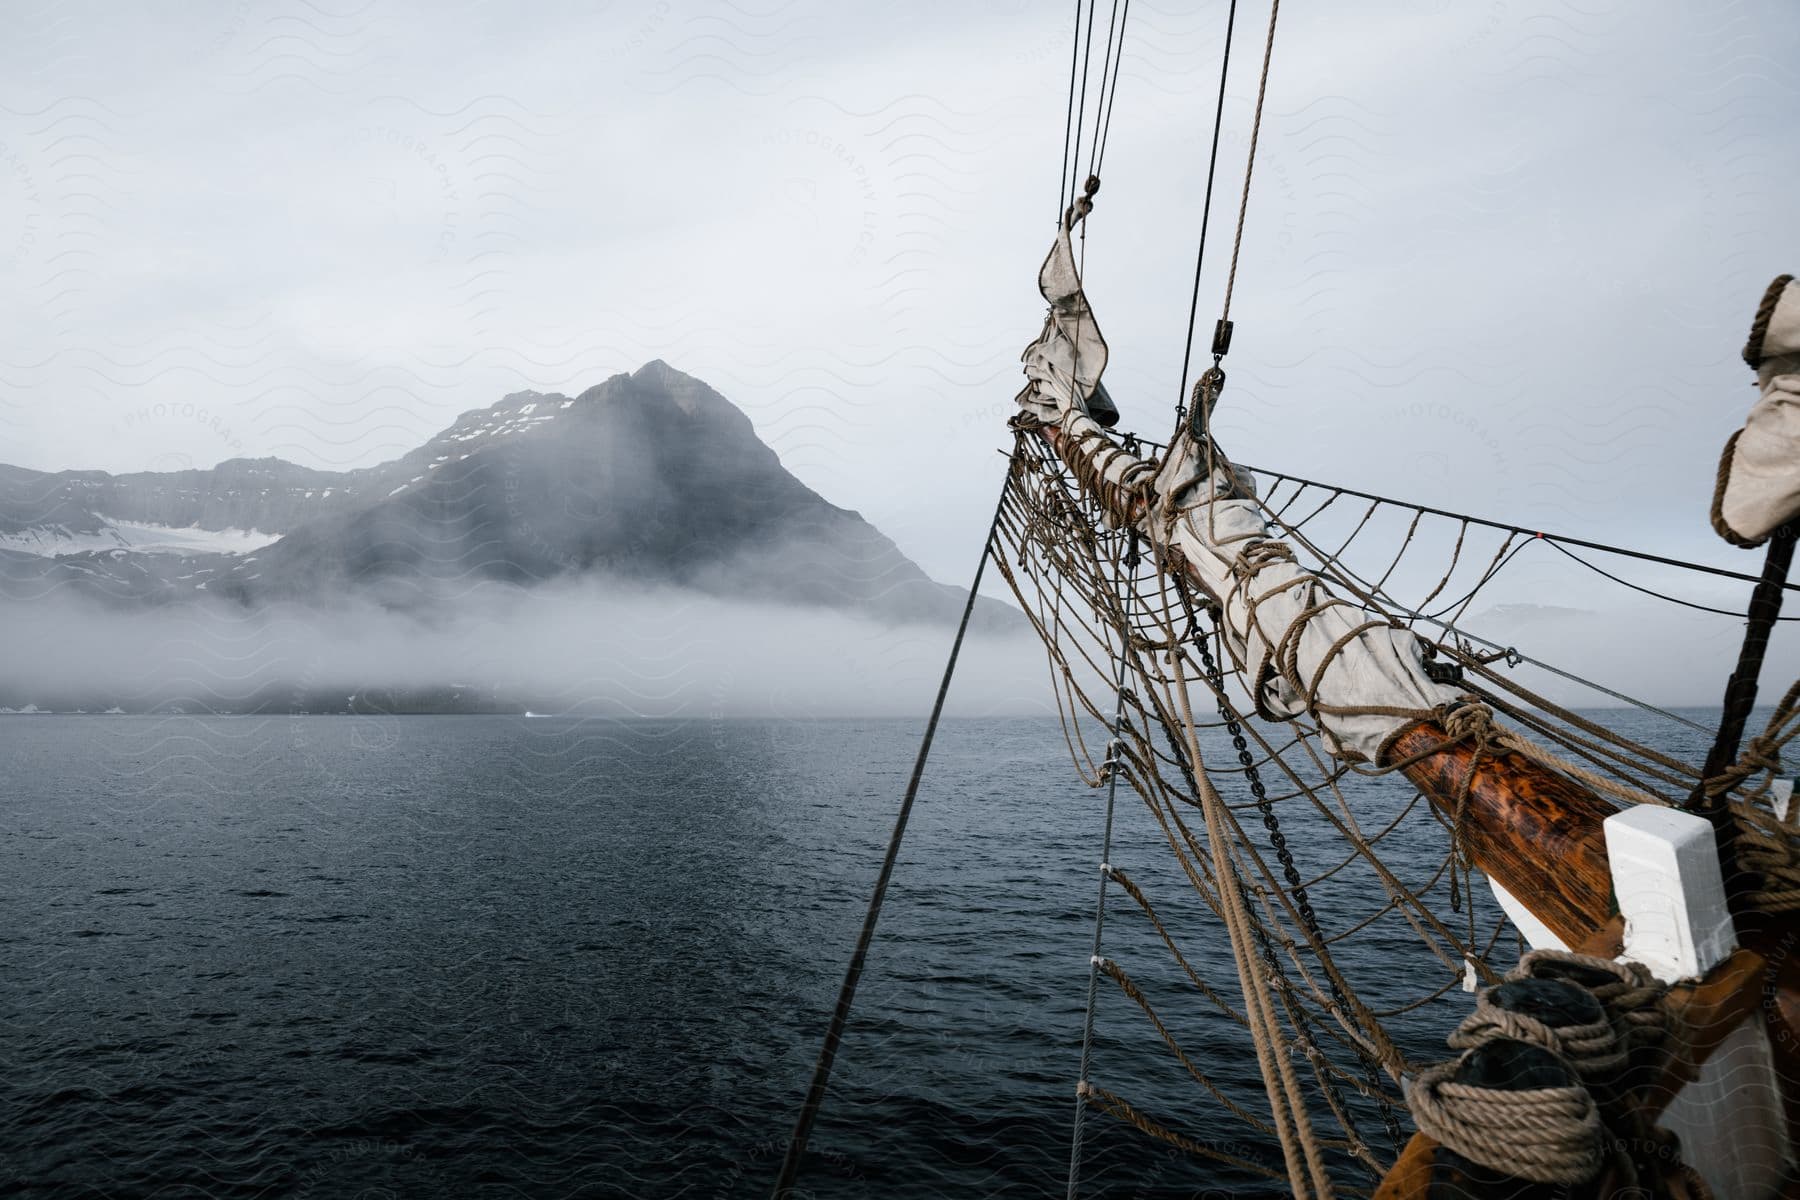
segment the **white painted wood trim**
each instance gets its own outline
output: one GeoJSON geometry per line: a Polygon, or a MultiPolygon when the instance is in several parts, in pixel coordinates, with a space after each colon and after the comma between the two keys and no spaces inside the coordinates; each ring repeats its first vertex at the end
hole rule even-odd
{"type": "MultiPolygon", "coordinates": [[[[1735,928],[1727,905],[1712,824],[1701,816],[1673,809],[1641,805],[1606,818],[1604,829],[1615,895],[1625,923],[1623,959],[1642,963],[1663,982],[1699,978],[1729,957],[1736,948],[1735,928]]],[[[1779,1192],[1790,1155],[1780,1088],[1766,1026],[1759,1012],[1733,1030],[1664,1113],[1660,1123],[1678,1135],[1684,1160],[1702,1175],[1718,1200],[1768,1200],[1779,1192]]]]}
{"type": "Polygon", "coordinates": [[[1489,876],[1489,885],[1506,915],[1518,929],[1531,949],[1550,949],[1567,951],[1571,949],[1540,920],[1515,896],[1489,876]]]}
{"type": "Polygon", "coordinates": [[[1713,828],[1708,819],[1677,809],[1641,805],[1607,817],[1604,832],[1616,900],[1625,924],[1623,957],[1644,964],[1660,980],[1671,983],[1704,975],[1736,950],[1735,929],[1726,902],[1713,828]]]}

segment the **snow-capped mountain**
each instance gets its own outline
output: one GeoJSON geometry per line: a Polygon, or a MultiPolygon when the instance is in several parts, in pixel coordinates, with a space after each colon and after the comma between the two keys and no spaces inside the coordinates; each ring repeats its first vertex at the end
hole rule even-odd
{"type": "MultiPolygon", "coordinates": [[[[739,410],[707,385],[658,361],[590,388],[577,397],[524,391],[459,416],[452,425],[403,457],[357,472],[315,471],[275,459],[234,459],[211,469],[113,476],[97,471],[38,472],[0,466],[0,594],[29,600],[68,592],[130,605],[212,597],[252,608],[271,601],[317,602],[357,591],[393,608],[453,604],[459,589],[492,581],[521,586],[573,575],[596,575],[639,584],[679,586],[717,595],[837,607],[906,620],[951,620],[961,607],[961,593],[933,582],[860,515],[830,504],[787,471],[739,410]]],[[[983,624],[1010,623],[1014,613],[983,601],[983,624]]]]}
{"type": "Polygon", "coordinates": [[[242,553],[274,541],[311,520],[393,494],[448,462],[458,461],[497,439],[527,429],[576,404],[572,399],[526,391],[512,395],[489,407],[463,413],[453,425],[410,454],[371,469],[341,472],[308,469],[274,458],[226,460],[214,468],[112,475],[101,471],[73,470],[49,473],[0,464],[0,549],[45,556],[118,549],[185,554],[242,553]]]}

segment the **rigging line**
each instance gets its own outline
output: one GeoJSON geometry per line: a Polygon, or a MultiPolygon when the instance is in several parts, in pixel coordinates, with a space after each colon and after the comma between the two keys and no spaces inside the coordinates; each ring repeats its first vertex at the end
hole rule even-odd
{"type": "Polygon", "coordinates": [[[1118,25],[1120,9],[1119,0],[1110,1],[1108,34],[1103,52],[1102,73],[1098,86],[1094,129],[1090,152],[1088,173],[1090,177],[1098,175],[1096,168],[1102,141],[1102,130],[1109,84],[1114,76],[1114,57],[1115,35],[1118,25]]]}
{"type": "MultiPolygon", "coordinates": [[[[1340,581],[1377,606],[1429,624],[1464,639],[1507,654],[1509,664],[1514,658],[1643,710],[1654,713],[1704,733],[1714,732],[1705,726],[1646,702],[1521,653],[1515,647],[1503,645],[1467,632],[1452,621],[1446,621],[1403,604],[1389,593],[1378,596],[1366,594],[1366,584],[1341,562],[1335,565],[1340,581]]],[[[1289,534],[1322,560],[1326,557],[1294,526],[1288,524],[1289,534]]]]}
{"type": "MultiPolygon", "coordinates": [[[[1631,582],[1609,572],[1581,558],[1552,540],[1552,547],[1579,564],[1627,588],[1662,600],[1700,611],[1745,619],[1746,612],[1718,608],[1682,599],[1631,582]]],[[[1774,617],[1778,621],[1800,621],[1800,616],[1774,617]]],[[[1527,541],[1520,546],[1532,544],[1527,541]]]]}
{"type": "Polygon", "coordinates": [[[1126,0],[1120,12],[1118,48],[1116,52],[1110,90],[1105,100],[1104,127],[1098,141],[1098,152],[1090,173],[1098,177],[1102,166],[1109,138],[1111,121],[1115,105],[1117,87],[1122,70],[1124,38],[1129,16],[1130,0],[1126,0]]]}
{"type": "MultiPolygon", "coordinates": [[[[1520,542],[1497,563],[1490,567],[1470,590],[1461,596],[1437,609],[1431,616],[1440,617],[1465,605],[1471,600],[1507,566],[1519,553],[1532,543],[1531,539],[1520,542]]],[[[1390,599],[1391,595],[1384,592],[1390,599]]]]}
{"type": "MultiPolygon", "coordinates": [[[[1466,640],[1505,652],[1510,663],[1514,660],[1531,664],[1558,676],[1646,711],[1654,713],[1702,732],[1713,732],[1693,721],[1521,653],[1514,647],[1500,644],[1467,632],[1457,625],[1403,604],[1389,593],[1376,594],[1368,590],[1368,585],[1342,563],[1335,563],[1336,579],[1364,600],[1380,609],[1423,621],[1466,640]]],[[[1290,536],[1327,564],[1328,557],[1293,525],[1284,523],[1290,536]]]]}
{"type": "Polygon", "coordinates": [[[1112,75],[1112,32],[1116,31],[1120,22],[1120,0],[1112,0],[1112,6],[1107,17],[1107,49],[1100,51],[1100,87],[1094,100],[1094,138],[1093,147],[1087,151],[1087,175],[1091,176],[1094,172],[1094,158],[1100,157],[1100,118],[1107,107],[1107,83],[1112,75]]]}
{"type": "Polygon", "coordinates": [[[1199,245],[1197,252],[1188,319],[1180,387],[1177,399],[1177,411],[1181,412],[1187,398],[1202,271],[1209,225],[1222,123],[1222,117],[1237,4],[1237,0],[1230,0],[1224,43],[1204,198],[1199,245]]]}
{"type": "Polygon", "coordinates": [[[1254,114],[1251,138],[1247,157],[1244,182],[1220,321],[1228,321],[1245,224],[1253,170],[1261,124],[1280,0],[1272,0],[1271,13],[1254,114]]]}
{"type": "MultiPolygon", "coordinates": [[[[1326,939],[1271,800],[1239,720],[1227,697],[1223,673],[1211,650],[1208,637],[1197,630],[1193,641],[1201,656],[1205,676],[1216,695],[1218,710],[1230,735],[1247,783],[1289,887],[1288,893],[1315,955],[1326,975],[1334,1002],[1355,1015],[1339,971],[1325,949],[1326,939]]],[[[1381,1119],[1392,1150],[1397,1154],[1402,1143],[1402,1132],[1378,1078],[1379,1065],[1358,1042],[1357,1051],[1370,1090],[1377,1096],[1381,1119]]],[[[1224,632],[1220,609],[1212,612],[1216,634],[1223,646],[1224,632]]],[[[1361,1140],[1353,1124],[1346,1131],[1361,1140]]],[[[1321,1087],[1329,1087],[1325,1079],[1321,1078],[1321,1087]]],[[[1268,952],[1271,962],[1275,961],[1271,948],[1268,952]]]]}
{"type": "Polygon", "coordinates": [[[1070,177],[1069,166],[1071,155],[1070,141],[1073,128],[1076,90],[1076,70],[1080,55],[1081,35],[1081,14],[1082,0],[1075,0],[1075,21],[1072,42],[1071,65],[1066,114],[1062,164],[1059,174],[1059,198],[1057,212],[1057,220],[1060,226],[1068,203],[1072,203],[1072,197],[1067,196],[1067,184],[1070,177]]]}
{"type": "MultiPolygon", "coordinates": [[[[1075,107],[1074,152],[1076,172],[1069,175],[1069,203],[1073,204],[1080,191],[1076,176],[1079,171],[1079,153],[1084,125],[1087,86],[1091,71],[1091,45],[1093,33],[1095,0],[1088,0],[1087,22],[1088,26],[1082,57],[1081,78],[1079,99],[1075,107]]],[[[1081,41],[1078,27],[1077,36],[1081,41]]]]}
{"type": "Polygon", "coordinates": [[[1087,1105],[1088,1081],[1096,1013],[1104,925],[1118,777],[1122,768],[1120,757],[1126,748],[1122,734],[1125,718],[1126,675],[1131,634],[1131,601],[1136,592],[1135,578],[1137,543],[1132,537],[1126,563],[1128,577],[1120,588],[1119,633],[1122,642],[1117,665],[1115,709],[1105,767],[1108,780],[1098,893],[1085,1010],[1066,1200],[1077,1200],[1083,1144],[1083,1126],[1087,1105]]]}
{"type": "Polygon", "coordinates": [[[1394,604],[1397,611],[1432,625],[1467,641],[1484,646],[1491,650],[1503,651],[1523,662],[1648,712],[1656,714],[1703,733],[1712,734],[1713,730],[1689,719],[1519,652],[1517,649],[1470,633],[1454,624],[1407,608],[1403,605],[1394,604]]]}
{"type": "Polygon", "coordinates": [[[892,874],[976,602],[979,586],[992,553],[1004,503],[1011,484],[1013,456],[1009,456],[1009,466],[969,589],[969,593],[878,877],[875,883],[853,955],[846,971],[793,1136],[788,1144],[772,1196],[776,1200],[790,1200],[805,1148],[825,1095],[835,1057],[842,1038],[892,874]]]}
{"type": "MultiPolygon", "coordinates": [[[[1734,579],[1755,584],[1761,582],[1760,577],[1727,569],[1573,537],[1537,531],[1496,521],[1374,494],[1336,485],[1332,485],[1245,464],[1238,464],[1246,469],[1276,480],[1327,489],[1416,511],[1539,539],[1734,579]]],[[[1783,583],[1784,589],[1800,591],[1800,583],[1783,583]]]]}
{"type": "MultiPolygon", "coordinates": [[[[1769,539],[1762,580],[1752,597],[1747,616],[1747,625],[1739,659],[1727,683],[1720,724],[1700,778],[1684,807],[1712,820],[1719,844],[1719,855],[1725,878],[1735,882],[1732,910],[1738,916],[1744,906],[1741,876],[1736,867],[1737,824],[1730,818],[1727,790],[1709,792],[1709,787],[1738,757],[1740,741],[1754,704],[1767,644],[1782,603],[1780,585],[1789,572],[1795,548],[1795,534],[1785,525],[1769,539]]],[[[1748,764],[1757,760],[1747,756],[1748,764]]]]}

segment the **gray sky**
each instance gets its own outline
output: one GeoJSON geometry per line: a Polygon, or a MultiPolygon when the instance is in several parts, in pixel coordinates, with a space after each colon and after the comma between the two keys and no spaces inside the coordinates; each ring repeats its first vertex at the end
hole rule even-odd
{"type": "MultiPolygon", "coordinates": [[[[574,392],[656,356],[702,377],[743,406],[789,467],[833,502],[862,511],[938,579],[966,579],[995,492],[1020,350],[1040,326],[1034,275],[1052,232],[1072,6],[1062,3],[425,4],[419,0],[186,4],[179,13],[61,0],[8,6],[0,72],[0,460],[35,467],[166,468],[269,453],[323,468],[367,465],[410,449],[461,412],[523,387],[574,392]]],[[[1629,5],[1614,0],[1397,0],[1283,8],[1234,313],[1238,326],[1220,429],[1239,459],[1434,503],[1755,570],[1710,534],[1704,516],[1719,447],[1753,398],[1737,349],[1767,279],[1800,266],[1800,88],[1790,76],[1800,14],[1788,1],[1629,5]]],[[[1107,381],[1132,426],[1161,435],[1175,398],[1224,5],[1134,1],[1102,189],[1087,239],[1089,292],[1114,353],[1107,381]]],[[[1216,315],[1267,7],[1243,5],[1202,326],[1216,315]]]]}

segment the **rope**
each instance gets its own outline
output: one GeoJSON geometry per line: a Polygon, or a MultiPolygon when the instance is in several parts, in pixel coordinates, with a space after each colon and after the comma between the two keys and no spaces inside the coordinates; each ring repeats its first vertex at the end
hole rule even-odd
{"type": "Polygon", "coordinates": [[[1773,625],[1779,617],[1783,590],[1794,552],[1795,535],[1784,527],[1771,538],[1765,558],[1764,570],[1750,601],[1746,631],[1737,664],[1727,684],[1722,719],[1702,772],[1703,778],[1689,798],[1688,808],[1713,818],[1720,825],[1722,861],[1728,863],[1726,837],[1730,827],[1723,822],[1724,800],[1712,798],[1707,782],[1725,771],[1736,758],[1745,725],[1754,706],[1762,664],[1773,625]]]}
{"type": "Polygon", "coordinates": [[[1228,323],[1231,301],[1237,273],[1242,240],[1246,219],[1254,163],[1263,111],[1280,0],[1272,0],[1271,12],[1258,88],[1251,135],[1230,266],[1220,319],[1222,324],[1228,323]]]}
{"type": "Polygon", "coordinates": [[[1412,612],[1402,607],[1398,610],[1406,615],[1414,617],[1467,641],[1504,652],[1508,659],[1531,665],[1574,683],[1703,733],[1709,732],[1706,727],[1690,719],[1528,655],[1519,652],[1514,648],[1469,633],[1452,624],[1412,612]]]}
{"type": "MultiPolygon", "coordinates": [[[[1291,1185],[1302,1195],[1318,1194],[1349,1164],[1381,1170],[1355,1132],[1355,1118],[1372,1109],[1385,1089],[1355,1071],[1366,1050],[1399,1078],[1413,1075],[1381,1024],[1458,984],[1468,961],[1493,980],[1486,962],[1504,926],[1497,918],[1490,938],[1478,934],[1473,906],[1466,906],[1466,933],[1447,928],[1425,901],[1451,868],[1450,858],[1416,891],[1385,869],[1374,848],[1413,808],[1411,803],[1382,831],[1365,838],[1337,781],[1354,767],[1325,761],[1312,664],[1299,671],[1292,641],[1271,630],[1279,645],[1257,648],[1258,663],[1215,661],[1220,679],[1186,667],[1203,656],[1180,584],[1185,567],[1162,547],[1148,579],[1121,567],[1134,527],[1109,513],[1142,514],[1147,472],[1136,445],[1090,431],[1060,453],[1022,429],[1016,470],[998,531],[1008,547],[995,560],[1044,639],[1072,756],[1082,764],[1080,721],[1092,716],[1126,744],[1107,747],[1115,778],[1092,774],[1091,784],[1123,780],[1144,799],[1195,893],[1226,928],[1244,1000],[1241,1023],[1252,1040],[1270,1104],[1269,1142],[1280,1142],[1291,1185]],[[1277,768],[1294,786],[1252,788],[1244,812],[1289,801],[1311,803],[1349,847],[1345,863],[1360,859],[1374,872],[1381,903],[1366,914],[1342,911],[1338,894],[1307,918],[1299,909],[1305,892],[1342,870],[1343,862],[1295,888],[1275,838],[1267,862],[1199,765],[1200,730],[1243,738],[1236,764],[1221,768],[1250,777],[1277,768]],[[1455,980],[1423,979],[1422,997],[1369,1009],[1346,982],[1339,996],[1328,947],[1387,913],[1404,919],[1455,980]],[[1235,722],[1227,688],[1235,678],[1250,693],[1276,674],[1316,697],[1311,713],[1282,721],[1292,735],[1274,747],[1254,723],[1235,722]],[[1218,720],[1198,721],[1185,692],[1194,673],[1222,700],[1218,720]],[[1306,1109],[1322,1099],[1349,1140],[1324,1137],[1306,1109]],[[1104,708],[1085,692],[1084,662],[1112,684],[1104,708]],[[1370,1101],[1369,1109],[1350,1110],[1338,1084],[1354,1084],[1370,1101]],[[1295,1054],[1303,1054],[1319,1085],[1303,1091],[1295,1054]],[[1182,821],[1181,807],[1198,808],[1207,819],[1203,832],[1182,821]],[[1335,936],[1311,928],[1327,912],[1344,930],[1335,936]],[[1117,681],[1121,668],[1138,682],[1122,696],[1117,681]],[[1308,755],[1317,773],[1309,780],[1294,769],[1308,755]],[[1153,737],[1159,727],[1172,743],[1166,754],[1153,737]]],[[[1484,755],[1540,749],[1529,742],[1511,743],[1483,709],[1466,703],[1455,713],[1436,713],[1484,755]]],[[[1165,1047],[1203,1087],[1209,1082],[1173,1035],[1120,966],[1102,960],[1100,967],[1138,1007],[1165,1047]]],[[[1115,880],[1145,912],[1168,951],[1204,995],[1218,999],[1183,954],[1142,888],[1114,873],[1115,880]]],[[[1292,550],[1269,541],[1250,554],[1240,600],[1252,607],[1269,599],[1253,581],[1263,564],[1291,561],[1292,550]]],[[[1089,1079],[1081,1103],[1139,1124],[1089,1079]]],[[[1312,616],[1334,610],[1335,600],[1323,591],[1300,607],[1312,616]]],[[[1209,1099],[1254,1128],[1259,1123],[1215,1093],[1209,1099]]],[[[1377,636],[1398,620],[1350,621],[1377,636]]]]}
{"type": "MultiPolygon", "coordinates": [[[[1434,619],[1467,607],[1479,592],[1489,583],[1527,547],[1533,543],[1522,540],[1512,547],[1509,553],[1504,545],[1496,554],[1495,559],[1468,592],[1431,613],[1424,615],[1429,619],[1434,619]]],[[[1443,582],[1448,583],[1448,575],[1443,582]]]]}
{"type": "MultiPolygon", "coordinates": [[[[1091,65],[1091,46],[1094,24],[1094,0],[1088,0],[1087,33],[1083,48],[1079,97],[1076,103],[1073,147],[1076,160],[1075,165],[1078,171],[1080,143],[1085,119],[1085,101],[1091,65]]],[[[1075,175],[1071,174],[1069,178],[1069,197],[1073,205],[1078,191],[1075,175]]],[[[1079,41],[1081,36],[1078,23],[1076,34],[1079,41]]]]}
{"type": "Polygon", "coordinates": [[[1547,1049],[1566,1059],[1586,1084],[1610,1078],[1625,1065],[1626,1053],[1614,1025],[1600,1005],[1596,1005],[1600,1015],[1596,1021],[1554,1026],[1526,1013],[1498,1006],[1493,999],[1494,989],[1486,989],[1478,996],[1475,1010],[1446,1039],[1453,1049],[1471,1050],[1499,1038],[1527,1042],[1547,1049]]]}
{"type": "Polygon", "coordinates": [[[1800,828],[1794,821],[1799,804],[1791,800],[1788,821],[1779,820],[1773,813],[1747,803],[1735,803],[1732,807],[1737,823],[1736,844],[1738,866],[1760,878],[1760,886],[1750,899],[1756,911],[1792,912],[1800,909],[1800,828]]]}
{"type": "MultiPolygon", "coordinates": [[[[1657,1134],[1619,1091],[1621,1072],[1637,1047],[1660,1047],[1674,1032],[1664,1001],[1668,991],[1643,965],[1563,951],[1540,950],[1527,953],[1507,980],[1551,981],[1567,991],[1569,998],[1592,997],[1592,1020],[1562,1004],[1572,1019],[1556,1026],[1504,1003],[1505,988],[1483,991],[1475,1009],[1447,1039],[1451,1047],[1466,1051],[1459,1060],[1422,1071],[1408,1097],[1420,1130],[1469,1160],[1502,1174],[1543,1183],[1578,1184],[1593,1178],[1611,1154],[1619,1160],[1621,1185],[1636,1181],[1637,1165],[1627,1146],[1656,1140],[1657,1134]],[[1499,1040],[1527,1043],[1552,1053],[1574,1072],[1570,1085],[1517,1091],[1455,1082],[1455,1076],[1480,1048],[1499,1040]]],[[[1685,1179],[1693,1177],[1671,1144],[1656,1153],[1672,1171],[1685,1179]]],[[[1682,1060],[1686,1047],[1678,1042],[1671,1057],[1682,1060]]]]}
{"type": "Polygon", "coordinates": [[[976,601],[980,583],[993,547],[1012,473],[1009,468],[983,547],[927,725],[868,906],[862,926],[836,1002],[795,1129],[786,1149],[772,1200],[787,1200],[791,1196],[810,1134],[824,1099],[835,1057],[841,1041],[922,777],[976,601]]]}
{"type": "Polygon", "coordinates": [[[1089,177],[1097,176],[1097,166],[1105,131],[1104,126],[1109,125],[1107,100],[1110,82],[1116,81],[1114,70],[1114,56],[1115,34],[1119,36],[1122,51],[1122,30],[1118,29],[1120,12],[1119,0],[1112,0],[1109,15],[1108,35],[1103,50],[1102,73],[1098,88],[1093,139],[1089,162],[1089,177]]]}
{"type": "Polygon", "coordinates": [[[1639,1045],[1659,1045],[1669,1034],[1669,1016],[1663,1001],[1669,988],[1658,981],[1643,964],[1551,949],[1540,949],[1527,952],[1509,978],[1557,979],[1578,984],[1590,992],[1601,1005],[1620,1032],[1629,1051],[1639,1045]],[[1611,977],[1609,982],[1597,984],[1588,982],[1596,976],[1611,977]]]}
{"type": "Polygon", "coordinates": [[[1178,1043],[1141,989],[1116,962],[1107,959],[1101,961],[1100,968],[1142,1011],[1156,1032],[1177,1060],[1191,1076],[1205,1088],[1226,1108],[1253,1128],[1266,1135],[1275,1133],[1272,1127],[1256,1118],[1225,1095],[1193,1062],[1191,1058],[1178,1043]]]}
{"type": "Polygon", "coordinates": [[[1273,1180],[1283,1179],[1281,1174],[1244,1158],[1215,1149],[1174,1132],[1145,1116],[1121,1098],[1102,1088],[1093,1085],[1088,1091],[1095,1104],[1111,1114],[1133,1125],[1145,1134],[1197,1156],[1212,1159],[1273,1180]]]}
{"type": "Polygon", "coordinates": [[[1200,769],[1201,759],[1180,655],[1171,655],[1188,754],[1199,781],[1209,841],[1232,944],[1263,1078],[1297,1200],[1307,1200],[1307,1192],[1297,1157],[1304,1160],[1307,1174],[1321,1197],[1329,1197],[1333,1192],[1287,1055],[1275,1053],[1282,1040],[1262,988],[1257,986],[1246,946],[1250,921],[1240,890],[1227,884],[1234,872],[1226,847],[1220,798],[1200,769]]]}
{"type": "MultiPolygon", "coordinates": [[[[1293,856],[1244,735],[1243,728],[1227,698],[1222,673],[1205,636],[1197,631],[1192,643],[1199,649],[1207,681],[1216,694],[1219,713],[1229,735],[1288,885],[1288,894],[1294,898],[1306,935],[1327,974],[1332,998],[1348,1012],[1359,1008],[1350,998],[1334,961],[1326,949],[1325,938],[1293,856]]],[[[1385,1093],[1380,1089],[1377,1060],[1357,1042],[1356,1046],[1369,1090],[1377,1097],[1380,1116],[1391,1146],[1398,1148],[1402,1132],[1385,1093]]],[[[1222,615],[1216,608],[1212,613],[1218,635],[1223,638],[1222,615]]],[[[1185,605],[1189,600],[1185,587],[1180,591],[1185,605]]]]}
{"type": "Polygon", "coordinates": [[[1761,539],[1746,538],[1736,532],[1724,518],[1722,507],[1733,469],[1736,448],[1743,432],[1740,428],[1732,432],[1723,448],[1715,476],[1713,495],[1709,510],[1710,523],[1715,532],[1729,544],[1742,549],[1753,548],[1761,544],[1761,539]]]}
{"type": "MultiPolygon", "coordinates": [[[[1565,547],[1555,542],[1551,542],[1552,547],[1572,560],[1592,571],[1627,588],[1658,599],[1695,610],[1744,619],[1745,613],[1734,610],[1717,608],[1666,594],[1631,582],[1609,572],[1579,557],[1565,547]]],[[[1800,616],[1776,617],[1777,621],[1800,621],[1800,616]]]]}
{"type": "Polygon", "coordinates": [[[1224,43],[1204,198],[1199,246],[1197,250],[1177,408],[1178,415],[1186,401],[1201,283],[1222,126],[1222,117],[1237,4],[1237,0],[1230,0],[1224,43]]]}
{"type": "Polygon", "coordinates": [[[1129,17],[1130,0],[1126,0],[1119,12],[1119,41],[1113,67],[1111,86],[1105,97],[1104,122],[1098,140],[1098,148],[1090,167],[1090,174],[1096,177],[1100,174],[1108,141],[1118,82],[1122,71],[1124,36],[1129,17]]]}
{"type": "MultiPolygon", "coordinates": [[[[1120,650],[1116,679],[1116,698],[1111,738],[1104,766],[1108,781],[1097,900],[1089,968],[1067,1189],[1068,1200],[1076,1200],[1079,1186],[1087,1087],[1096,1014],[1099,978],[1103,961],[1101,957],[1117,786],[1121,768],[1126,687],[1126,655],[1120,650]]],[[[1119,633],[1122,647],[1130,642],[1129,611],[1131,593],[1128,580],[1121,590],[1123,594],[1119,633]]],[[[1135,544],[1130,557],[1136,555],[1135,544]]]]}
{"type": "MultiPolygon", "coordinates": [[[[1335,577],[1358,592],[1371,607],[1379,603],[1397,615],[1423,622],[1454,636],[1505,654],[1511,664],[1525,663],[1644,711],[1705,734],[1714,731],[1688,718],[1533,657],[1461,629],[1454,620],[1447,621],[1386,596],[1378,600],[1365,589],[1355,588],[1355,580],[1339,565],[1335,577]]],[[[1284,481],[1368,500],[1422,513],[1547,540],[1556,539],[1571,544],[1718,575],[1758,582],[1754,576],[1558,535],[1538,533],[1484,519],[1248,466],[1241,468],[1275,480],[1275,487],[1284,481]]],[[[1299,522],[1286,521],[1281,513],[1264,506],[1271,523],[1277,523],[1297,538],[1300,526],[1321,514],[1329,502],[1299,522]]],[[[1329,569],[1331,557],[1299,538],[1329,569]]],[[[1151,451],[1163,448],[1159,443],[1145,443],[1151,451]]],[[[1465,605],[1475,597],[1473,591],[1461,601],[1465,605]]],[[[1800,588],[1797,584],[1784,584],[1788,588],[1800,588]]]]}
{"type": "Polygon", "coordinates": [[[1071,65],[1063,145],[1063,159],[1059,174],[1059,195],[1057,211],[1057,220],[1060,225],[1068,204],[1074,198],[1068,194],[1068,184],[1070,179],[1071,137],[1075,120],[1076,74],[1080,56],[1082,0],[1074,0],[1075,19],[1072,43],[1071,65]]]}
{"type": "Polygon", "coordinates": [[[1761,770],[1766,776],[1748,795],[1729,801],[1735,820],[1738,865],[1759,880],[1757,889],[1746,897],[1746,906],[1755,911],[1790,912],[1800,908],[1800,802],[1790,795],[1785,819],[1777,818],[1772,809],[1763,807],[1761,801],[1772,801],[1771,792],[1776,773],[1781,770],[1781,753],[1787,743],[1800,736],[1800,681],[1796,681],[1782,697],[1762,734],[1752,738],[1732,770],[1724,774],[1742,781],[1761,770]]]}
{"type": "Polygon", "coordinates": [[[1593,1179],[1603,1164],[1602,1131],[1598,1110],[1588,1090],[1578,1085],[1510,1091],[1478,1087],[1453,1081],[1462,1059],[1421,1070],[1408,1092],[1408,1102],[1420,1131],[1466,1159],[1500,1173],[1546,1184],[1581,1184],[1593,1179]]]}
{"type": "Polygon", "coordinates": [[[1764,341],[1775,309],[1787,285],[1793,281],[1794,276],[1785,274],[1775,278],[1766,290],[1754,316],[1750,332],[1742,354],[1744,360],[1753,370],[1759,368],[1762,362],[1764,341]]]}
{"type": "Polygon", "coordinates": [[[1247,1027],[1247,1022],[1208,986],[1199,976],[1177,946],[1167,928],[1148,899],[1127,873],[1115,866],[1110,872],[1111,876],[1139,906],[1169,951],[1171,956],[1182,969],[1190,981],[1228,1018],[1238,1025],[1247,1027]]]}
{"type": "MultiPolygon", "coordinates": [[[[1244,469],[1266,477],[1276,483],[1287,482],[1387,504],[1420,513],[1447,518],[1545,541],[1597,551],[1755,584],[1761,581],[1759,576],[1565,535],[1542,532],[1470,515],[1396,499],[1245,464],[1244,469]]],[[[1785,583],[1786,590],[1800,590],[1800,584],[1785,583]]]]}

